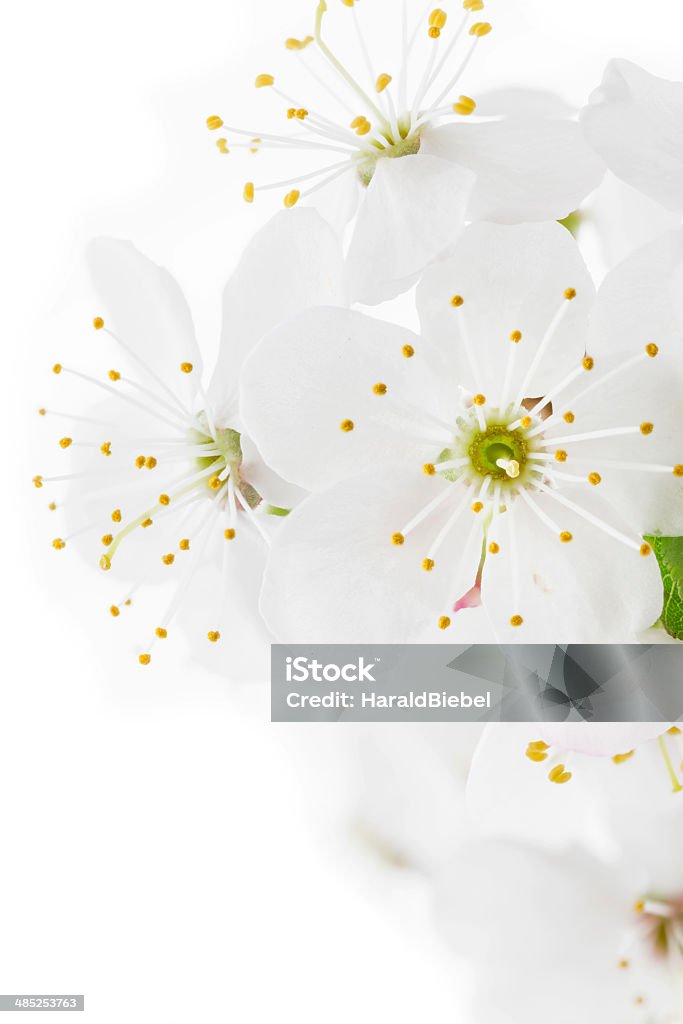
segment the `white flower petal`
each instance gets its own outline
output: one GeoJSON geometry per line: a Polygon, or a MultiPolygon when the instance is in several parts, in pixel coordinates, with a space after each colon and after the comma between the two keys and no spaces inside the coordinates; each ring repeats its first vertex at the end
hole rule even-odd
{"type": "Polygon", "coordinates": [[[266,503],[276,506],[281,509],[290,509],[296,506],[306,495],[306,491],[283,479],[265,463],[256,446],[247,434],[241,433],[241,445],[243,456],[241,475],[246,480],[257,490],[266,503]]]}
{"type": "Polygon", "coordinates": [[[343,266],[341,247],[334,232],[315,210],[295,209],[280,213],[258,232],[247,247],[236,270],[226,285],[223,297],[223,324],[220,351],[208,394],[219,419],[234,412],[240,371],[243,360],[261,338],[280,323],[315,305],[344,305],[343,266]]]}
{"type": "Polygon", "coordinates": [[[514,358],[512,384],[520,387],[544,335],[559,310],[564,309],[564,316],[531,380],[525,397],[540,396],[579,363],[584,351],[588,317],[595,290],[576,243],[568,231],[558,224],[506,226],[480,223],[466,229],[451,258],[427,270],[418,288],[417,301],[425,345],[450,361],[455,378],[469,390],[490,395],[500,395],[508,358],[514,358]],[[516,346],[510,341],[512,331],[522,331],[522,341],[516,346]],[[563,293],[573,287],[578,296],[568,303],[563,293]],[[461,306],[452,306],[454,294],[465,300],[461,306]]]}
{"type": "Polygon", "coordinates": [[[302,643],[363,642],[408,642],[426,633],[437,634],[436,619],[474,579],[480,549],[474,545],[463,559],[461,530],[453,529],[441,552],[442,571],[425,572],[420,566],[429,546],[452,508],[448,501],[399,546],[392,545],[392,535],[438,494],[440,488],[454,486],[425,476],[402,462],[338,484],[307,499],[283,522],[274,543],[264,581],[261,610],[270,629],[281,641],[302,643]]]}
{"type": "Polygon", "coordinates": [[[446,125],[424,132],[424,151],[466,167],[477,175],[468,212],[468,219],[498,221],[504,223],[561,219],[576,209],[587,194],[597,187],[604,172],[604,165],[586,143],[577,122],[541,117],[514,116],[496,121],[473,124],[446,125]]]}
{"type": "Polygon", "coordinates": [[[601,85],[592,96],[582,115],[582,125],[587,139],[616,175],[672,210],[683,213],[683,83],[660,79],[627,60],[614,60],[607,65],[601,85]]]}
{"type": "Polygon", "coordinates": [[[350,293],[355,302],[373,304],[390,299],[409,287],[419,273],[455,242],[463,226],[474,177],[470,172],[432,155],[420,153],[412,156],[379,160],[373,177],[359,211],[348,254],[348,276],[350,293]]]}
{"type": "Polygon", "coordinates": [[[583,722],[557,723],[539,722],[537,727],[538,737],[551,745],[564,751],[573,751],[596,757],[610,757],[624,753],[643,743],[662,734],[669,723],[649,722],[583,722]]]}
{"type": "Polygon", "coordinates": [[[266,462],[284,477],[310,490],[347,477],[372,466],[380,470],[383,461],[404,458],[419,468],[447,445],[450,433],[431,418],[448,408],[448,399],[454,400],[447,381],[436,380],[431,374],[418,340],[411,332],[352,311],[329,308],[312,309],[270,333],[244,365],[241,388],[241,411],[247,431],[256,442],[266,462]],[[373,391],[375,384],[386,384],[387,394],[379,395],[373,391]],[[402,349],[410,344],[416,355],[406,359],[402,349]],[[345,432],[340,425],[348,420],[354,428],[345,432]]]}

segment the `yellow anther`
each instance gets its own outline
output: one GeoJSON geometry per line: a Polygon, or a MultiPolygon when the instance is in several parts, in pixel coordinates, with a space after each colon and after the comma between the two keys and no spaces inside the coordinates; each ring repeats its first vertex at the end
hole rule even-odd
{"type": "Polygon", "coordinates": [[[179,549],[182,551],[188,551],[190,548],[190,540],[186,538],[182,538],[179,543],[179,549]]]}
{"type": "Polygon", "coordinates": [[[230,151],[229,150],[227,140],[224,136],[216,140],[216,145],[219,150],[220,154],[228,155],[230,151]]]}
{"type": "Polygon", "coordinates": [[[354,430],[355,425],[353,421],[349,419],[344,419],[340,424],[340,428],[343,432],[348,433],[354,430]]]}
{"type": "Polygon", "coordinates": [[[598,486],[602,482],[602,478],[600,474],[596,472],[589,473],[588,479],[589,483],[594,486],[598,486]]]}
{"type": "Polygon", "coordinates": [[[275,81],[274,76],[267,74],[261,74],[256,77],[254,84],[256,88],[260,88],[269,87],[273,86],[275,81]]]}
{"type": "Polygon", "coordinates": [[[491,542],[488,547],[488,552],[494,555],[500,552],[500,548],[499,544],[495,542],[491,542]]]}
{"type": "Polygon", "coordinates": [[[524,621],[522,615],[513,615],[510,619],[510,625],[514,627],[518,627],[522,626],[524,621]]]}
{"type": "Polygon", "coordinates": [[[423,471],[426,475],[431,476],[435,475],[436,470],[435,465],[431,463],[428,463],[423,465],[423,471]]]}
{"type": "Polygon", "coordinates": [[[681,734],[681,729],[677,726],[672,726],[666,731],[668,735],[676,736],[681,734]]]}
{"type": "Polygon", "coordinates": [[[351,122],[350,126],[358,136],[366,136],[371,130],[372,126],[370,121],[362,115],[357,117],[351,122]]]}
{"type": "Polygon", "coordinates": [[[564,421],[568,423],[568,424],[572,424],[575,420],[575,414],[571,411],[567,411],[563,416],[564,421]]]}
{"type": "Polygon", "coordinates": [[[560,449],[555,452],[555,460],[558,462],[563,463],[567,461],[568,456],[566,451],[560,449]]]}
{"type": "Polygon", "coordinates": [[[95,330],[100,330],[104,327],[105,323],[104,319],[98,316],[93,319],[93,326],[95,330]]]}
{"type": "Polygon", "coordinates": [[[375,384],[372,389],[374,394],[380,396],[386,395],[387,391],[387,385],[381,382],[375,384]]]}
{"type": "Polygon", "coordinates": [[[577,294],[576,289],[572,288],[567,288],[564,293],[564,298],[569,301],[575,299],[577,294]]]}
{"type": "Polygon", "coordinates": [[[652,358],[657,357],[659,350],[658,346],[654,343],[650,343],[646,345],[645,350],[648,356],[652,358]]]}
{"type": "Polygon", "coordinates": [[[471,12],[476,11],[482,10],[484,6],[483,0],[463,0],[463,5],[464,9],[471,12]]]}
{"type": "Polygon", "coordinates": [[[252,145],[249,151],[252,155],[258,153],[258,146],[264,141],[260,137],[256,137],[251,139],[252,145]]]}
{"type": "Polygon", "coordinates": [[[113,540],[113,534],[106,534],[101,537],[101,541],[104,546],[108,548],[112,544],[113,540]]]}
{"type": "Polygon", "coordinates": [[[391,539],[393,545],[397,546],[401,546],[405,543],[405,538],[403,534],[399,532],[393,534],[391,539]]]}
{"type": "Polygon", "coordinates": [[[645,902],[642,900],[637,900],[634,905],[634,910],[638,913],[643,913],[645,909],[645,902]]]}
{"type": "Polygon", "coordinates": [[[429,558],[425,558],[422,563],[422,567],[425,571],[429,572],[434,569],[435,563],[433,559],[429,558]]]}
{"type": "Polygon", "coordinates": [[[446,12],[438,8],[433,10],[429,16],[429,24],[431,27],[435,27],[441,30],[444,28],[447,22],[447,16],[446,12]]]}
{"type": "Polygon", "coordinates": [[[428,30],[428,36],[433,39],[438,39],[441,34],[441,30],[436,26],[430,26],[428,30]]]}
{"type": "Polygon", "coordinates": [[[108,377],[112,382],[116,382],[120,380],[121,376],[120,372],[112,369],[108,373],[108,377]]]}
{"type": "Polygon", "coordinates": [[[295,118],[304,121],[309,115],[309,111],[305,108],[299,108],[295,110],[294,116],[295,118]]]}
{"type": "Polygon", "coordinates": [[[545,742],[541,740],[537,741],[533,741],[528,744],[528,749],[543,752],[548,751],[551,747],[545,742]]]}
{"type": "Polygon", "coordinates": [[[157,460],[154,456],[150,456],[145,458],[144,464],[146,469],[151,470],[155,468],[157,464],[157,460]]]}
{"type": "Polygon", "coordinates": [[[386,73],[381,73],[378,77],[375,84],[376,92],[381,93],[391,84],[392,80],[392,76],[386,73]]]}
{"type": "Polygon", "coordinates": [[[124,603],[126,606],[130,606],[132,604],[132,600],[131,598],[127,598],[124,602],[124,603]]]}
{"type": "Polygon", "coordinates": [[[182,373],[186,374],[190,374],[193,370],[193,364],[190,362],[182,362],[180,365],[180,369],[182,373]]]}
{"type": "Polygon", "coordinates": [[[45,416],[47,412],[48,411],[44,408],[39,408],[38,410],[38,414],[41,416],[45,416]]]}
{"type": "Polygon", "coordinates": [[[52,542],[52,546],[57,550],[61,550],[65,548],[66,542],[61,538],[55,538],[52,542]]]}
{"type": "Polygon", "coordinates": [[[232,540],[236,537],[236,532],[234,528],[227,528],[224,532],[224,536],[226,540],[232,540]]]}
{"type": "Polygon", "coordinates": [[[464,303],[463,297],[456,293],[451,299],[451,305],[455,308],[461,307],[464,303]]]}
{"type": "Polygon", "coordinates": [[[62,365],[58,363],[55,363],[52,368],[52,372],[58,375],[62,372],[62,365]]]}
{"type": "Polygon", "coordinates": [[[72,438],[68,437],[64,437],[59,440],[59,444],[62,449],[66,449],[70,447],[73,442],[72,438]]]}
{"type": "Polygon", "coordinates": [[[470,97],[463,95],[461,95],[456,103],[453,104],[453,112],[461,116],[468,116],[472,114],[476,108],[476,101],[470,97]]]}
{"type": "Polygon", "coordinates": [[[165,639],[168,635],[167,629],[162,627],[158,627],[155,631],[156,636],[160,639],[165,639]]]}
{"type": "Polygon", "coordinates": [[[355,2],[355,0],[342,0],[342,2],[345,6],[349,7],[353,7],[355,2]]]}
{"type": "Polygon", "coordinates": [[[487,22],[479,22],[472,25],[470,29],[470,35],[480,38],[489,34],[492,30],[492,25],[487,22]]]}
{"type": "Polygon", "coordinates": [[[486,402],[486,397],[480,393],[473,396],[472,400],[473,404],[479,406],[483,406],[486,402]]]}
{"type": "Polygon", "coordinates": [[[136,468],[140,469],[145,466],[145,456],[141,455],[136,457],[135,464],[136,468]]]}
{"type": "Polygon", "coordinates": [[[43,487],[43,478],[41,475],[37,475],[32,478],[32,482],[35,488],[39,489],[43,487]]]}
{"type": "Polygon", "coordinates": [[[471,509],[475,514],[479,514],[483,510],[484,506],[482,502],[478,501],[472,504],[471,509]]]}
{"type": "Polygon", "coordinates": [[[314,37],[310,35],[301,40],[291,37],[285,40],[285,47],[291,51],[300,51],[306,48],[314,41],[314,37]]]}
{"type": "Polygon", "coordinates": [[[510,339],[513,343],[517,344],[521,341],[523,336],[521,331],[515,329],[510,335],[510,339]]]}
{"type": "Polygon", "coordinates": [[[674,476],[679,477],[683,477],[683,464],[678,464],[674,466],[672,471],[674,476]]]}
{"type": "Polygon", "coordinates": [[[209,488],[215,491],[220,489],[222,485],[222,482],[219,475],[214,475],[209,478],[208,482],[209,488]]]}
{"type": "Polygon", "coordinates": [[[208,129],[212,131],[220,129],[224,123],[221,117],[217,115],[212,115],[206,118],[206,125],[208,129]]]}
{"type": "Polygon", "coordinates": [[[438,629],[445,630],[450,627],[451,623],[451,619],[447,616],[441,616],[438,621],[438,629]]]}
{"type": "Polygon", "coordinates": [[[111,568],[111,558],[107,554],[103,554],[99,560],[99,564],[100,568],[104,571],[109,571],[111,568]]]}
{"type": "Polygon", "coordinates": [[[582,361],[582,365],[583,369],[587,371],[591,371],[594,369],[595,363],[594,359],[589,356],[585,356],[582,361]]]}
{"type": "Polygon", "coordinates": [[[644,542],[640,547],[640,552],[641,556],[646,557],[652,553],[652,549],[650,545],[644,542]]]}
{"type": "Polygon", "coordinates": [[[207,633],[207,637],[210,642],[215,643],[219,640],[221,635],[219,631],[210,631],[207,633]]]}
{"type": "Polygon", "coordinates": [[[654,428],[654,424],[650,422],[644,422],[640,424],[640,430],[642,434],[647,436],[653,432],[654,428]]]}
{"type": "Polygon", "coordinates": [[[612,758],[613,763],[617,764],[621,764],[625,762],[634,756],[635,750],[627,751],[629,752],[614,755],[612,758]]]}
{"type": "Polygon", "coordinates": [[[148,517],[141,523],[141,527],[145,529],[146,529],[153,525],[153,521],[152,519],[148,517]]]}
{"type": "Polygon", "coordinates": [[[138,658],[139,663],[145,666],[150,664],[151,660],[151,655],[147,654],[140,654],[138,658]]]}
{"type": "Polygon", "coordinates": [[[163,506],[168,506],[171,500],[169,495],[165,494],[160,494],[158,500],[159,504],[163,506]]]}
{"type": "Polygon", "coordinates": [[[621,969],[626,969],[629,967],[629,963],[628,959],[622,958],[618,963],[618,967],[621,969]]]}
{"type": "Polygon", "coordinates": [[[402,347],[402,355],[406,358],[411,358],[415,355],[415,351],[412,345],[407,344],[402,347]]]}
{"type": "Polygon", "coordinates": [[[563,531],[559,534],[559,538],[562,543],[570,543],[573,539],[573,534],[568,531],[563,531]]]}
{"type": "Polygon", "coordinates": [[[244,187],[243,192],[243,197],[244,201],[250,204],[254,202],[255,188],[253,182],[247,182],[244,187]]]}
{"type": "Polygon", "coordinates": [[[109,610],[112,617],[118,617],[120,614],[120,610],[118,606],[114,605],[112,605],[109,610]]]}
{"type": "Polygon", "coordinates": [[[284,204],[285,208],[290,209],[294,207],[297,203],[300,197],[300,191],[296,189],[293,189],[285,195],[284,200],[284,204]]]}
{"type": "Polygon", "coordinates": [[[525,756],[530,760],[536,763],[540,763],[546,760],[548,756],[546,752],[540,749],[536,749],[533,744],[529,744],[525,752],[525,756]]]}
{"type": "Polygon", "coordinates": [[[55,502],[53,501],[48,504],[48,508],[51,512],[52,511],[56,510],[57,506],[55,502]]]}
{"type": "Polygon", "coordinates": [[[100,452],[107,457],[112,455],[111,448],[111,442],[104,442],[100,447],[100,452]]]}
{"type": "Polygon", "coordinates": [[[122,514],[120,509],[115,509],[111,514],[112,521],[116,523],[120,523],[122,519],[122,514]]]}
{"type": "Polygon", "coordinates": [[[175,560],[175,554],[169,553],[162,556],[162,563],[169,566],[173,564],[175,560]]]}
{"type": "Polygon", "coordinates": [[[528,416],[524,416],[520,421],[520,426],[525,429],[527,429],[531,426],[532,422],[532,418],[528,416]]]}
{"type": "Polygon", "coordinates": [[[564,784],[570,781],[572,777],[572,772],[567,771],[564,764],[558,764],[548,773],[548,780],[555,784],[564,784]]]}

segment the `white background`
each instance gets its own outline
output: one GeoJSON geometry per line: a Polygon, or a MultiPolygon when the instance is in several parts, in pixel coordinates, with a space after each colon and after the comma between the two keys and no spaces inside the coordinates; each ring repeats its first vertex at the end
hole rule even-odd
{"type": "MultiPolygon", "coordinates": [[[[181,660],[144,674],[114,640],[96,571],[52,551],[44,495],[30,487],[50,439],[34,414],[51,383],[49,371],[66,331],[80,331],[93,314],[78,292],[81,245],[93,234],[109,233],[132,238],[180,277],[194,308],[202,342],[210,348],[217,334],[219,290],[248,234],[274,207],[247,208],[238,201],[244,170],[222,161],[202,123],[208,113],[238,108],[256,72],[266,71],[284,36],[306,33],[315,4],[308,0],[171,4],[160,0],[31,0],[5,8],[0,46],[3,291],[2,350],[3,477],[2,516],[3,674],[0,701],[0,992],[85,992],[91,1022],[270,1021],[452,1021],[457,978],[431,931],[429,903],[418,879],[386,871],[343,844],[347,767],[330,764],[326,740],[268,725],[264,690],[232,687],[181,660]],[[321,771],[329,789],[306,784],[321,771]]],[[[648,6],[634,0],[490,0],[488,14],[499,30],[478,73],[481,88],[514,82],[558,90],[579,106],[612,56],[626,56],[665,76],[683,79],[680,0],[648,6]]]]}

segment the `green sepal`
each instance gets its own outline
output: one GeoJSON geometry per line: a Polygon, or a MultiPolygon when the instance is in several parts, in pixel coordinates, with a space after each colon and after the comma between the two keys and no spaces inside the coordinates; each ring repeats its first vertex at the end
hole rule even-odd
{"type": "Polygon", "coordinates": [[[664,589],[664,603],[661,618],[661,623],[669,634],[676,639],[683,640],[683,537],[662,537],[648,536],[644,539],[651,545],[661,572],[664,589]]]}

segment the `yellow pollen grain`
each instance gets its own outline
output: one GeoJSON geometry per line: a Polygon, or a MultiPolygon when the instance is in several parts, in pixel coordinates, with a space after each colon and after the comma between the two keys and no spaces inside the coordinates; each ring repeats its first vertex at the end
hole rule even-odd
{"type": "Polygon", "coordinates": [[[111,448],[111,442],[104,442],[100,447],[100,452],[104,455],[108,457],[112,455],[111,448]]]}
{"type": "Polygon", "coordinates": [[[151,660],[151,655],[147,654],[140,654],[138,658],[139,663],[145,666],[150,664],[151,660]]]}
{"type": "Polygon", "coordinates": [[[68,437],[64,437],[59,440],[59,444],[62,449],[66,449],[70,447],[73,442],[72,438],[68,437]]]}
{"type": "Polygon", "coordinates": [[[654,428],[654,424],[650,422],[644,422],[640,424],[640,432],[645,436],[649,435],[653,432],[654,428]]]}
{"type": "Polygon", "coordinates": [[[573,534],[568,531],[563,531],[559,534],[559,538],[562,543],[570,543],[573,539],[573,534]]]}
{"type": "Polygon", "coordinates": [[[456,103],[453,104],[453,112],[461,116],[470,116],[476,108],[476,101],[470,97],[463,95],[461,95],[456,103]]]}
{"type": "Polygon", "coordinates": [[[108,373],[108,377],[112,382],[116,382],[120,380],[121,376],[120,372],[112,369],[108,373]]]}
{"type": "Polygon", "coordinates": [[[155,468],[157,464],[157,460],[154,456],[150,456],[145,458],[144,464],[146,469],[151,470],[155,468]]]}
{"type": "Polygon", "coordinates": [[[473,396],[472,400],[473,404],[478,406],[482,406],[486,404],[486,397],[480,393],[473,396]]]}
{"type": "Polygon", "coordinates": [[[179,549],[182,551],[188,551],[190,548],[190,540],[186,538],[182,538],[179,543],[179,549]]]}
{"type": "Polygon", "coordinates": [[[569,411],[563,415],[563,420],[569,424],[574,423],[575,419],[575,415],[573,412],[569,411]]]}
{"type": "Polygon", "coordinates": [[[210,642],[215,643],[219,640],[221,635],[219,631],[210,631],[207,633],[207,637],[210,642]]]}
{"type": "Polygon", "coordinates": [[[634,910],[638,913],[643,913],[645,909],[645,905],[644,901],[640,900],[634,904],[634,910]]]}
{"type": "Polygon", "coordinates": [[[510,335],[510,339],[513,343],[518,344],[522,339],[523,335],[521,331],[515,329],[510,335]]]}
{"type": "Polygon", "coordinates": [[[209,478],[208,484],[211,489],[216,491],[219,490],[222,485],[221,479],[217,474],[209,478]]]}
{"type": "Polygon", "coordinates": [[[564,764],[559,764],[552,768],[548,775],[548,778],[552,783],[561,785],[570,781],[572,777],[572,773],[567,771],[564,764]]]}
{"type": "Polygon", "coordinates": [[[113,534],[106,534],[101,537],[101,541],[104,546],[108,547],[112,544],[113,540],[113,534]]]}
{"type": "Polygon", "coordinates": [[[57,363],[53,365],[52,370],[53,373],[59,375],[62,371],[62,365],[58,363],[57,363]]]}
{"type": "Polygon", "coordinates": [[[250,204],[254,202],[255,188],[253,182],[247,182],[244,187],[243,192],[243,197],[244,201],[250,204]]]}
{"type": "Polygon", "coordinates": [[[451,299],[451,306],[457,308],[461,307],[464,303],[463,297],[456,293],[451,299]]]}
{"type": "Polygon", "coordinates": [[[160,494],[158,500],[159,504],[164,506],[168,506],[171,500],[169,495],[165,494],[160,494]]]}
{"type": "Polygon", "coordinates": [[[212,115],[206,118],[206,127],[212,131],[220,129],[224,123],[221,117],[217,115],[212,115]]]}
{"type": "Polygon", "coordinates": [[[649,357],[654,358],[658,355],[659,347],[654,343],[650,343],[646,345],[645,350],[646,353],[649,357]]]}
{"type": "Polygon", "coordinates": [[[388,86],[393,81],[392,76],[387,73],[383,73],[378,76],[375,85],[375,89],[378,94],[383,92],[388,86]]]}
{"type": "Polygon", "coordinates": [[[45,416],[47,411],[45,408],[39,408],[38,410],[38,414],[41,416],[45,416]]]}
{"type": "Polygon", "coordinates": [[[495,542],[491,542],[488,547],[489,553],[494,555],[500,552],[500,548],[499,544],[495,542]]]}
{"type": "Polygon", "coordinates": [[[60,550],[65,549],[66,543],[62,538],[55,538],[52,542],[53,549],[60,550]]]}
{"type": "Polygon", "coordinates": [[[572,288],[567,288],[564,293],[564,298],[569,301],[575,299],[577,294],[576,289],[572,288]]]}
{"type": "Polygon", "coordinates": [[[285,40],[285,47],[291,51],[301,51],[308,47],[314,40],[314,37],[310,35],[301,40],[291,37],[285,40]]]}
{"type": "Polygon", "coordinates": [[[115,509],[111,514],[112,521],[116,523],[120,523],[122,519],[122,514],[120,509],[115,509]]]}
{"type": "Polygon", "coordinates": [[[274,77],[270,74],[259,74],[256,78],[254,83],[256,88],[261,88],[273,86],[275,81],[274,77]]]}
{"type": "Polygon", "coordinates": [[[472,25],[470,29],[470,35],[480,38],[489,34],[492,30],[492,25],[487,22],[479,22],[472,25]]]}
{"type": "Polygon", "coordinates": [[[169,566],[173,564],[175,560],[175,554],[169,553],[162,556],[162,563],[169,566]]]}
{"type": "Polygon", "coordinates": [[[621,969],[626,969],[629,967],[629,963],[628,959],[623,958],[625,959],[621,959],[618,963],[618,967],[621,969]]]}
{"type": "Polygon", "coordinates": [[[152,526],[153,525],[153,521],[152,519],[148,517],[141,524],[142,529],[146,529],[152,526]]]}
{"type": "Polygon", "coordinates": [[[425,475],[431,476],[435,475],[436,470],[434,463],[428,463],[423,465],[423,471],[425,475]]]}
{"type": "Polygon", "coordinates": [[[216,145],[219,150],[220,154],[228,155],[230,151],[229,150],[226,138],[222,137],[216,140],[216,145]]]}
{"type": "Polygon", "coordinates": [[[142,455],[136,457],[135,462],[136,468],[140,469],[145,466],[145,457],[142,455]]]}
{"type": "Polygon", "coordinates": [[[641,556],[646,557],[652,553],[652,549],[650,545],[646,543],[643,543],[640,548],[640,552],[641,556]]]}
{"type": "Polygon", "coordinates": [[[111,558],[107,554],[103,554],[99,560],[99,564],[100,568],[104,571],[109,571],[111,568],[111,558]]]}
{"type": "Polygon", "coordinates": [[[168,635],[167,629],[162,627],[158,627],[155,631],[156,636],[160,639],[166,639],[168,635]]]}
{"type": "Polygon", "coordinates": [[[393,534],[391,539],[393,545],[397,546],[401,546],[405,543],[405,538],[403,534],[399,532],[393,534]]]}
{"type": "Polygon", "coordinates": [[[415,355],[415,351],[412,345],[407,344],[402,347],[402,355],[406,358],[411,358],[415,355]]]}
{"type": "Polygon", "coordinates": [[[472,504],[471,509],[474,513],[478,514],[482,511],[484,507],[482,502],[478,501],[472,504]]]}
{"type": "Polygon", "coordinates": [[[56,510],[57,506],[55,502],[50,502],[48,506],[48,510],[52,511],[56,510]]]}
{"type": "Polygon", "coordinates": [[[233,540],[236,535],[235,529],[231,528],[227,528],[224,532],[224,536],[226,540],[233,540]]]}
{"type": "Polygon", "coordinates": [[[43,487],[43,478],[41,475],[37,475],[32,478],[32,482],[35,488],[39,489],[43,487]]]}
{"type": "Polygon", "coordinates": [[[104,327],[105,323],[104,319],[98,316],[93,319],[93,326],[95,330],[100,330],[104,327]]]}
{"type": "Polygon", "coordinates": [[[190,374],[193,370],[193,364],[190,362],[182,362],[180,365],[180,371],[185,374],[190,374]]]}
{"type": "Polygon", "coordinates": [[[672,471],[674,476],[679,477],[683,477],[683,464],[678,464],[674,466],[672,471]]]}
{"type": "Polygon", "coordinates": [[[585,356],[582,361],[582,366],[584,370],[589,371],[593,370],[595,365],[594,359],[589,356],[585,356]]]}
{"type": "Polygon", "coordinates": [[[387,384],[379,382],[374,385],[372,390],[375,395],[381,396],[386,395],[387,391],[387,384]]]}
{"type": "Polygon", "coordinates": [[[435,563],[433,559],[429,558],[425,558],[422,563],[422,567],[425,571],[429,572],[434,569],[435,563]]]}
{"type": "Polygon", "coordinates": [[[636,750],[630,750],[630,751],[620,754],[613,755],[612,758],[613,763],[618,765],[624,763],[634,756],[636,750]]]}
{"type": "Polygon", "coordinates": [[[283,200],[285,208],[290,209],[294,207],[297,203],[300,197],[300,191],[296,189],[293,189],[285,195],[284,200],[283,200]]]}
{"type": "Polygon", "coordinates": [[[510,625],[514,627],[518,627],[522,626],[524,621],[522,615],[513,615],[510,619],[510,625]]]}
{"type": "Polygon", "coordinates": [[[520,424],[524,429],[528,429],[531,425],[532,421],[532,417],[526,416],[520,420],[520,424]]]}
{"type": "Polygon", "coordinates": [[[340,424],[340,428],[343,432],[348,433],[354,430],[355,426],[354,422],[349,419],[344,419],[340,424]]]}
{"type": "Polygon", "coordinates": [[[566,451],[560,449],[555,452],[555,460],[558,462],[563,463],[567,461],[568,456],[566,451]]]}
{"type": "Polygon", "coordinates": [[[589,473],[588,479],[589,483],[594,486],[598,486],[602,482],[602,478],[600,474],[596,472],[589,473]]]}
{"type": "Polygon", "coordinates": [[[112,617],[118,617],[120,614],[120,610],[118,606],[114,605],[112,605],[109,610],[112,617]]]}
{"type": "Polygon", "coordinates": [[[430,26],[428,30],[428,36],[433,39],[438,39],[441,34],[441,30],[436,26],[430,26]]]}
{"type": "Polygon", "coordinates": [[[447,616],[441,616],[438,621],[438,629],[444,630],[450,627],[451,623],[451,619],[447,616]]]}

